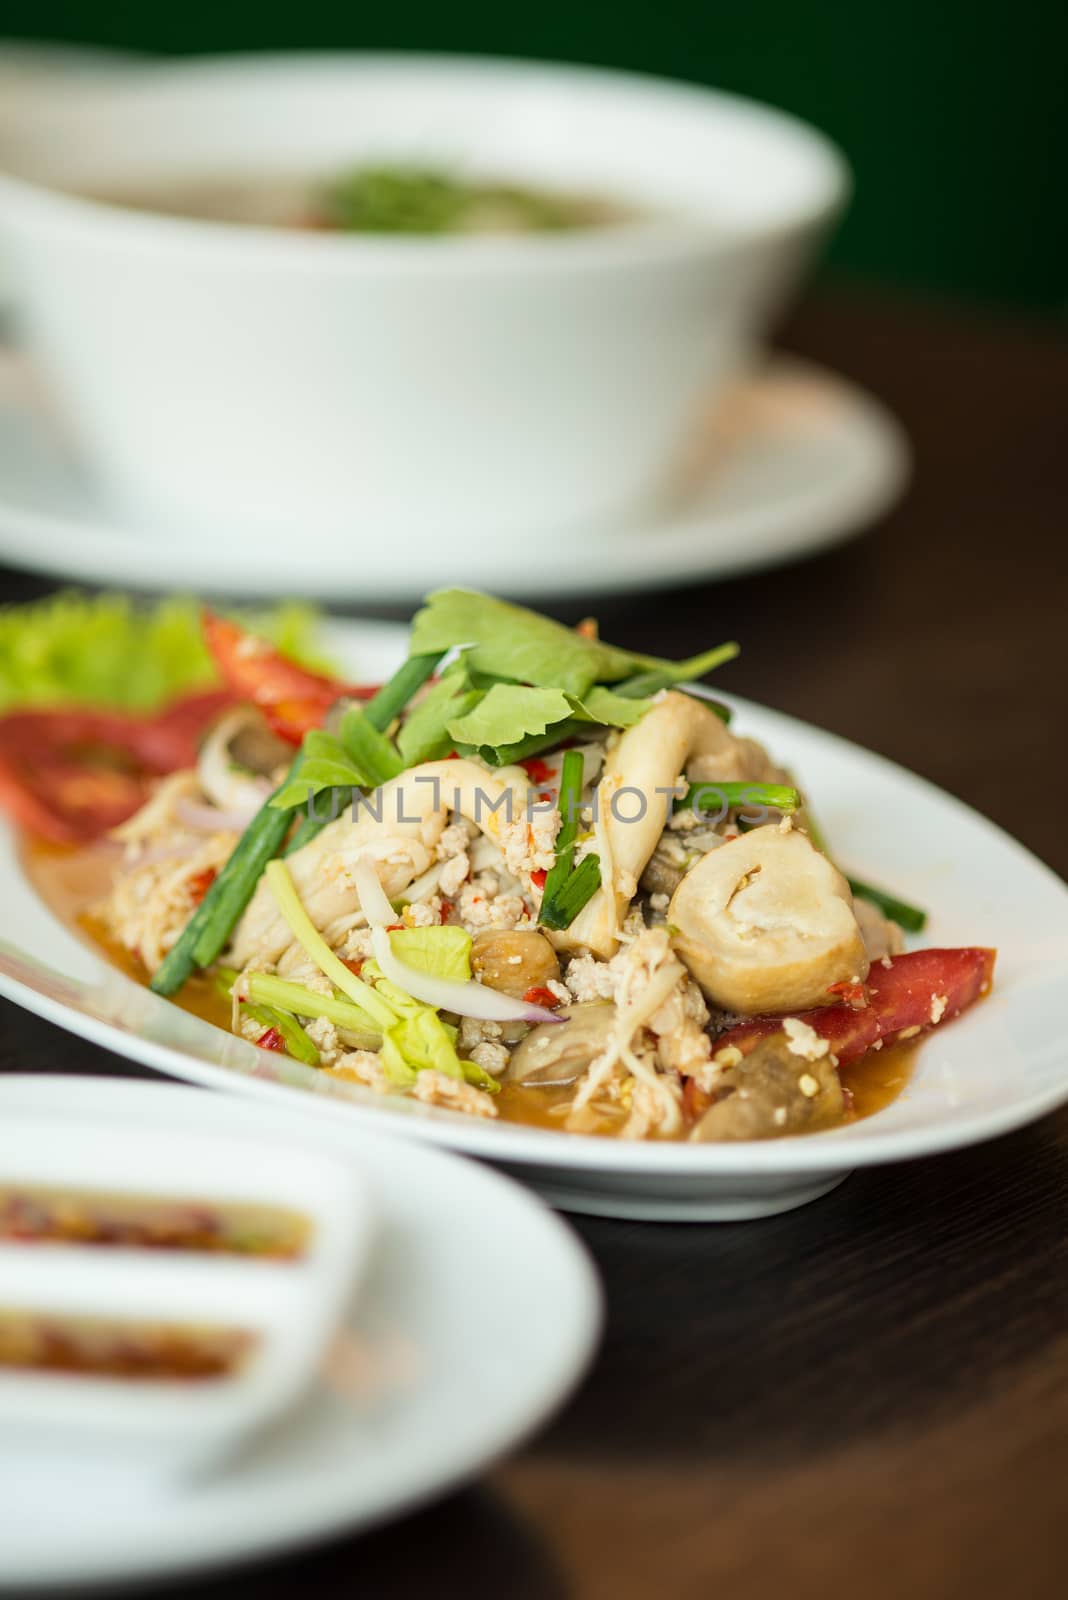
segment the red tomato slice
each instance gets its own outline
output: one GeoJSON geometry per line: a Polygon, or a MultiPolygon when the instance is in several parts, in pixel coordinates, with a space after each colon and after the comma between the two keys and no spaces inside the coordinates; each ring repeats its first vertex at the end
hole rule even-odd
{"type": "Polygon", "coordinates": [[[215,691],[184,698],[153,717],[134,717],[115,712],[92,710],[38,710],[14,712],[0,719],[0,803],[26,829],[54,843],[81,843],[121,823],[146,800],[150,779],[193,764],[201,735],[231,699],[227,692],[215,691]]]}
{"type": "Polygon", "coordinates": [[[287,741],[298,746],[307,732],[321,726],[329,708],[341,697],[368,699],[376,692],[376,686],[351,686],[299,666],[264,641],[230,621],[205,610],[202,620],[205,641],[225,683],[235,697],[259,706],[273,731],[287,741]]]}
{"type": "MultiPolygon", "coordinates": [[[[882,1039],[893,1044],[906,1032],[910,1038],[958,1015],[990,990],[997,952],[975,946],[951,949],[928,949],[904,954],[873,966],[866,982],[868,1005],[862,1009],[846,1003],[794,1014],[829,1043],[841,1066],[854,1063],[882,1039]]],[[[781,1016],[749,1019],[717,1039],[716,1050],[732,1044],[746,1054],[760,1039],[781,1029],[781,1016]]]]}

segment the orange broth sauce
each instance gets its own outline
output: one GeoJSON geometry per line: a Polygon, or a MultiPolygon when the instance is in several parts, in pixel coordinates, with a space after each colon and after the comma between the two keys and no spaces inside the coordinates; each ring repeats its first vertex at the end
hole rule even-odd
{"type": "MultiPolygon", "coordinates": [[[[141,962],[108,935],[91,909],[106,896],[117,855],[114,846],[97,844],[76,848],[53,846],[23,837],[20,847],[22,864],[31,883],[57,917],[81,935],[122,972],[144,985],[148,976],[141,962]]],[[[871,1052],[860,1061],[841,1070],[841,1081],[852,1097],[853,1107],[845,1120],[850,1121],[870,1116],[890,1105],[905,1088],[914,1070],[918,1046],[907,1042],[871,1052]]],[[[498,1107],[503,1120],[560,1131],[569,1092],[565,1090],[547,1090],[504,1084],[498,1097],[498,1107]]],[[[173,1002],[195,1015],[230,1032],[231,1005],[208,976],[193,975],[173,1002]]],[[[588,1131],[610,1135],[618,1131],[618,1125],[605,1120],[588,1131]]]]}

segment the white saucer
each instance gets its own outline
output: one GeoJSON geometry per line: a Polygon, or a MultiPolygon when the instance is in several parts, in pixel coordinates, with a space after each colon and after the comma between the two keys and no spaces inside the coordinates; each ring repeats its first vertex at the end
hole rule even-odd
{"type": "MultiPolygon", "coordinates": [[[[28,1464],[0,1453],[0,1587],[22,1593],[33,1587],[161,1578],[274,1552],[377,1523],[470,1478],[542,1422],[569,1392],[589,1361],[600,1325],[600,1296],[588,1260],[568,1229],[526,1191],[477,1164],[384,1136],[381,1127],[365,1131],[218,1094],[210,1098],[211,1125],[231,1137],[279,1136],[353,1160],[374,1190],[382,1226],[379,1247],[348,1327],[310,1399],[293,1417],[246,1449],[238,1459],[200,1482],[170,1486],[75,1470],[61,1460],[28,1464]]],[[[108,1116],[109,1122],[202,1127],[207,1099],[200,1090],[113,1080],[13,1075],[0,1079],[0,1116],[24,1110],[67,1118],[108,1116]]]]}
{"type": "Polygon", "coordinates": [[[475,570],[462,570],[444,542],[438,557],[420,558],[417,571],[403,545],[354,539],[351,569],[314,560],[314,529],[300,528],[285,548],[256,547],[254,560],[227,528],[212,542],[137,527],[107,505],[52,413],[28,361],[0,353],[0,561],[69,579],[132,586],[264,595],[321,595],[335,600],[388,601],[415,598],[436,585],[460,581],[533,599],[563,593],[623,591],[718,577],[785,562],[854,535],[889,507],[908,479],[909,451],[900,426],[874,398],[832,373],[788,357],[774,356],[762,374],[738,385],[710,424],[682,474],[675,506],[655,520],[617,531],[606,561],[604,538],[576,538],[568,565],[536,561],[529,544],[486,546],[475,570]]]}

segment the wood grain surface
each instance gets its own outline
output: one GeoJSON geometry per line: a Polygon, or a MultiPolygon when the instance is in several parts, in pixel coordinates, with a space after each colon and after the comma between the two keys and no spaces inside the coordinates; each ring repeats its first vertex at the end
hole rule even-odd
{"type": "MultiPolygon", "coordinates": [[[[327,1600],[359,1594],[599,1600],[857,1596],[862,1600],[974,1600],[1007,1595],[1054,1600],[1068,1591],[1068,1110],[985,1147],[856,1176],[820,1202],[786,1217],[729,1226],[664,1226],[577,1220],[605,1280],[607,1337],[592,1375],[556,1422],[476,1485],[392,1527],[266,1567],[184,1584],[174,1592],[230,1600],[303,1592],[327,1600]]],[[[808,301],[785,331],[783,342],[868,384],[900,414],[914,442],[918,471],[907,500],[866,538],[801,566],[718,585],[597,605],[606,635],[637,648],[683,655],[729,633],[745,644],[723,685],[856,739],[930,777],[1010,829],[1062,874],[1068,874],[1068,557],[1068,345],[1061,334],[836,292],[808,301]]],[[[142,1072],[6,1005],[0,1013],[0,1069],[142,1072]]],[[[0,592],[10,599],[44,591],[45,584],[5,573],[0,592]]],[[[597,602],[579,594],[559,613],[572,621],[597,602]]]]}

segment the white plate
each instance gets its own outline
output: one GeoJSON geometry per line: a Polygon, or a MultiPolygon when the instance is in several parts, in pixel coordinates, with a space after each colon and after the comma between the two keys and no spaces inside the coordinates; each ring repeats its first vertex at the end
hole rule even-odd
{"type": "MultiPolygon", "coordinates": [[[[1068,1099],[1068,1056],[1063,1019],[1068,982],[1068,890],[1056,876],[994,825],[922,779],[843,740],[748,702],[732,699],[740,730],[762,740],[805,784],[840,859],[852,871],[932,911],[924,944],[999,946],[994,995],[923,1043],[915,1077],[897,1101],[874,1117],[825,1133],[750,1144],[698,1145],[607,1140],[467,1118],[402,1099],[385,1099],[270,1054],[193,1017],[119,974],[55,920],[23,877],[10,830],[0,832],[0,902],[7,939],[0,943],[0,992],[72,1031],[161,1071],[208,1085],[315,1109],[324,1117],[354,1127],[377,1127],[493,1160],[525,1178],[567,1209],[631,1217],[725,1219],[771,1214],[819,1197],[854,1168],[924,1155],[989,1138],[1032,1119],[1068,1099]]],[[[403,646],[404,631],[383,625],[336,624],[327,641],[351,672],[376,680],[393,669],[403,646]]]]}
{"type": "Polygon", "coordinates": [[[440,584],[463,582],[533,598],[562,593],[624,591],[749,571],[814,552],[852,535],[885,511],[902,490],[908,474],[908,450],[901,429],[881,405],[857,387],[811,364],[775,356],[763,374],[736,388],[696,453],[676,505],[656,520],[617,530],[606,561],[604,538],[575,539],[568,564],[532,560],[530,543],[486,545],[477,570],[461,570],[446,540],[437,557],[421,558],[416,571],[402,542],[353,539],[352,568],[308,559],[315,531],[305,529],[282,549],[260,544],[254,559],[221,528],[219,542],[204,543],[134,526],[108,508],[51,412],[36,374],[26,361],[0,354],[0,560],[73,579],[146,588],[282,595],[319,593],[334,600],[384,601],[410,598],[440,584]]]}
{"type": "MultiPolygon", "coordinates": [[[[293,1418],[253,1445],[227,1469],[181,1490],[91,1472],[73,1476],[70,1464],[55,1460],[33,1473],[1,1456],[0,1585],[23,1593],[32,1586],[157,1578],[280,1550],[380,1521],[472,1476],[536,1427],[573,1387],[590,1358],[600,1324],[599,1292],[587,1258],[567,1229],[528,1194],[481,1166],[380,1136],[381,1129],[293,1116],[293,1110],[214,1097],[214,1120],[225,1135],[285,1139],[349,1157],[376,1192],[382,1226],[379,1246],[342,1347],[336,1350],[314,1394],[293,1418]]],[[[166,1085],[22,1075],[0,1079],[0,1117],[19,1111],[68,1118],[108,1116],[114,1122],[202,1128],[204,1099],[197,1091],[166,1085]]]]}

